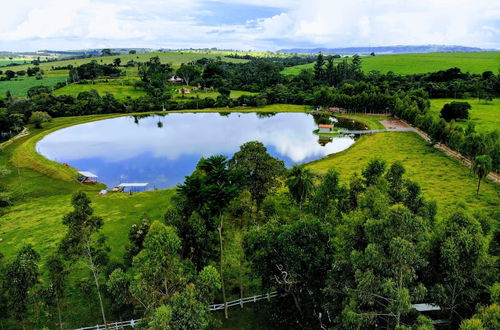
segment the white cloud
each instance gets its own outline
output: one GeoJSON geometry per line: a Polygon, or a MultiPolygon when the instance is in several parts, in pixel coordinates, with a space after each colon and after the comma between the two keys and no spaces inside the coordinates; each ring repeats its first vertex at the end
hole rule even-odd
{"type": "Polygon", "coordinates": [[[276,49],[286,47],[320,46],[327,47],[409,44],[455,44],[471,46],[500,48],[500,2],[487,0],[380,0],[376,1],[356,0],[312,0],[308,1],[290,0],[134,0],[80,0],[76,1],[60,0],[26,0],[19,4],[15,2],[3,4],[4,11],[9,13],[0,23],[0,48],[40,48],[129,47],[220,47],[246,49],[276,49]],[[210,15],[210,4],[222,3],[226,6],[242,5],[255,6],[270,8],[281,8],[281,13],[252,19],[238,24],[228,24],[222,20],[218,26],[203,24],[203,15],[210,15]]]}

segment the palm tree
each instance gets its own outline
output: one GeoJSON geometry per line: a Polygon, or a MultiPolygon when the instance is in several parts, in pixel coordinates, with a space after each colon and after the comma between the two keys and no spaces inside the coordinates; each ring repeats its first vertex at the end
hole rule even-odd
{"type": "Polygon", "coordinates": [[[314,189],[314,182],[313,182],[315,175],[311,171],[303,165],[294,165],[289,172],[288,177],[286,183],[290,193],[299,206],[299,210],[301,210],[302,204],[310,195],[314,189]]]}
{"type": "Polygon", "coordinates": [[[477,175],[478,179],[478,182],[476,195],[480,194],[479,193],[480,186],[481,180],[487,176],[492,169],[492,160],[490,156],[488,155],[480,155],[482,156],[477,156],[474,160],[472,164],[472,168],[473,172],[477,175]]]}

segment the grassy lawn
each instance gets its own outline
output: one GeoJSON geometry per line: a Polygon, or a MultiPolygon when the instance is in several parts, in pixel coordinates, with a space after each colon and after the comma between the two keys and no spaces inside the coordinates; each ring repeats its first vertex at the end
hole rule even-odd
{"type": "Polygon", "coordinates": [[[60,95],[70,95],[76,97],[80,92],[95,90],[102,96],[107,92],[113,94],[116,99],[123,101],[128,97],[135,98],[146,95],[146,93],[143,89],[128,85],[123,85],[116,83],[99,83],[95,84],[71,84],[62,88],[55,90],[53,94],[57,96],[60,95]]]}
{"type": "MultiPolygon", "coordinates": [[[[375,70],[385,73],[391,71],[398,74],[409,74],[424,73],[448,69],[454,67],[459,67],[463,72],[480,73],[487,71],[498,72],[500,60],[500,52],[472,52],[468,53],[439,53],[417,54],[394,54],[388,55],[362,56],[362,68],[364,72],[369,72],[375,70]]],[[[286,68],[282,73],[293,75],[300,73],[301,69],[309,68],[313,69],[314,63],[286,68]]]]}
{"type": "Polygon", "coordinates": [[[20,97],[25,97],[27,92],[31,87],[38,86],[45,86],[54,87],[57,83],[66,81],[67,76],[46,76],[42,79],[38,80],[34,77],[26,77],[15,78],[15,80],[5,81],[0,81],[0,96],[4,97],[8,90],[13,96],[20,97]]]}
{"type": "Polygon", "coordinates": [[[407,171],[407,177],[419,183],[426,198],[436,200],[438,204],[438,217],[447,216],[459,207],[463,207],[471,211],[483,211],[490,214],[498,213],[500,186],[488,181],[484,182],[481,186],[481,192],[479,198],[476,197],[475,192],[477,181],[469,169],[453,159],[449,158],[442,153],[426,143],[415,132],[386,132],[362,136],[351,148],[317,161],[310,163],[309,167],[320,173],[324,173],[330,168],[334,168],[341,173],[342,180],[346,182],[353,173],[358,172],[375,156],[385,160],[390,164],[395,161],[402,161],[407,171]]]}
{"type": "Polygon", "coordinates": [[[496,130],[500,132],[500,99],[495,99],[491,102],[484,103],[483,101],[480,102],[476,99],[432,99],[431,104],[430,111],[434,117],[439,118],[442,107],[446,104],[454,101],[463,102],[468,102],[472,107],[469,113],[470,119],[465,121],[457,122],[458,125],[466,127],[468,121],[475,124],[476,130],[479,132],[488,132],[496,130]]]}

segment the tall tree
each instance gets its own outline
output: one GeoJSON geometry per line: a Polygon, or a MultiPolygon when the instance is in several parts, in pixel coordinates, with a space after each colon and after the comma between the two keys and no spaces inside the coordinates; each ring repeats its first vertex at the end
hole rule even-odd
{"type": "Polygon", "coordinates": [[[55,295],[56,305],[58,314],[59,326],[61,330],[63,327],[61,312],[61,300],[64,296],[64,292],[66,285],[66,279],[68,272],[64,265],[64,261],[59,254],[53,254],[48,258],[46,265],[48,270],[48,274],[51,285],[55,295]]]}
{"type": "Polygon", "coordinates": [[[149,311],[159,306],[164,303],[177,291],[184,281],[181,260],[178,253],[181,247],[181,242],[174,228],[155,221],[151,226],[144,242],[144,247],[138,255],[134,258],[133,262],[135,273],[134,279],[131,285],[131,292],[144,308],[149,311]]]}
{"type": "Polygon", "coordinates": [[[24,320],[26,314],[28,310],[28,303],[30,290],[38,283],[40,274],[37,263],[40,259],[39,254],[33,249],[31,245],[26,245],[20,249],[16,257],[11,263],[6,266],[5,273],[5,290],[9,304],[9,310],[12,312],[16,319],[20,321],[23,328],[25,327],[24,320]]]}
{"type": "Polygon", "coordinates": [[[72,200],[73,211],[70,212],[63,217],[63,224],[68,227],[68,231],[61,241],[59,247],[62,254],[70,259],[85,258],[93,277],[100,306],[102,316],[104,324],[107,324],[103,300],[101,293],[99,279],[100,269],[107,261],[105,242],[105,238],[101,235],[99,238],[95,239],[95,234],[97,234],[102,227],[103,223],[103,219],[97,216],[93,215],[94,212],[91,206],[91,201],[84,192],[78,192],[73,195],[72,200]]]}
{"type": "Polygon", "coordinates": [[[177,75],[181,78],[182,78],[186,85],[188,85],[194,80],[200,77],[201,75],[201,71],[199,67],[195,65],[186,64],[182,63],[180,67],[176,72],[177,75]]]}
{"type": "Polygon", "coordinates": [[[366,186],[369,186],[375,184],[379,177],[380,178],[384,174],[386,166],[386,162],[385,161],[380,159],[374,158],[369,162],[362,172],[363,177],[365,178],[366,186]]]}
{"type": "Polygon", "coordinates": [[[484,179],[489,173],[492,169],[492,160],[490,156],[488,155],[480,155],[482,156],[477,156],[474,160],[472,166],[473,171],[476,175],[478,178],[478,182],[476,195],[480,194],[479,193],[480,186],[482,179],[484,179]]]}
{"type": "Polygon", "coordinates": [[[256,141],[252,141],[246,143],[241,146],[239,151],[235,153],[230,162],[230,166],[240,169],[243,173],[245,177],[246,185],[251,194],[253,200],[257,206],[257,210],[259,210],[262,202],[270,191],[279,187],[281,183],[278,178],[284,174],[285,169],[284,162],[273,157],[267,152],[267,148],[260,142],[256,141]]]}
{"type": "Polygon", "coordinates": [[[444,309],[448,311],[450,320],[456,325],[465,317],[469,316],[475,305],[481,301],[481,295],[485,295],[488,287],[495,279],[495,270],[493,266],[493,261],[487,252],[488,240],[484,237],[481,225],[478,221],[462,212],[457,212],[443,222],[437,233],[433,251],[435,256],[430,260],[435,260],[433,265],[434,269],[431,280],[435,284],[432,291],[433,299],[444,309]]]}
{"type": "Polygon", "coordinates": [[[319,53],[317,57],[316,61],[314,65],[314,71],[315,79],[318,81],[323,81],[325,77],[325,71],[324,67],[325,63],[324,57],[322,53],[319,53]]]}
{"type": "Polygon", "coordinates": [[[286,183],[289,191],[292,197],[298,205],[300,210],[302,209],[302,205],[311,195],[314,189],[314,180],[313,182],[315,176],[310,169],[307,168],[303,165],[294,165],[290,171],[289,170],[288,177],[286,183]]]}

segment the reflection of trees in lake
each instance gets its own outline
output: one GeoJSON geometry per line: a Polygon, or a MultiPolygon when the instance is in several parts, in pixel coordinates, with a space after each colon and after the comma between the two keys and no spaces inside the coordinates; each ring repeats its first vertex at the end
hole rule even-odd
{"type": "Polygon", "coordinates": [[[154,117],[159,117],[159,119],[157,125],[159,128],[163,127],[163,123],[160,120],[168,115],[168,113],[159,113],[157,114],[142,114],[134,115],[130,116],[134,119],[134,123],[138,125],[139,125],[141,119],[143,119],[151,117],[156,118],[154,117]]]}
{"type": "Polygon", "coordinates": [[[334,121],[332,117],[328,115],[318,114],[314,114],[313,116],[314,122],[317,124],[315,125],[326,124],[332,124],[334,121]]]}
{"type": "Polygon", "coordinates": [[[257,112],[256,114],[258,118],[267,118],[275,116],[278,113],[276,112],[257,112]]]}
{"type": "Polygon", "coordinates": [[[219,112],[219,115],[223,117],[227,117],[232,113],[228,112],[219,112]]]}

